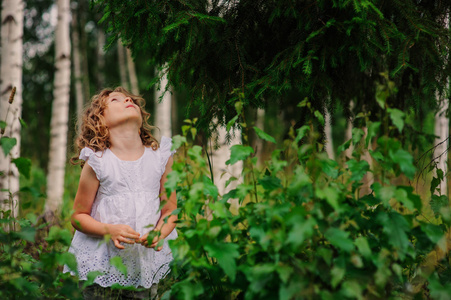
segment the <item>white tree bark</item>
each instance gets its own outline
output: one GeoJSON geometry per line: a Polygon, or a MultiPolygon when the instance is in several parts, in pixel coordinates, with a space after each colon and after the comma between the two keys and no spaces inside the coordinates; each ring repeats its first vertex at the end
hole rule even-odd
{"type": "Polygon", "coordinates": [[[66,161],[67,141],[70,83],[70,75],[71,70],[70,65],[70,11],[69,0],[57,0],[58,14],[58,19],[55,34],[55,63],[56,69],[55,73],[52,112],[50,134],[51,132],[47,184],[47,199],[45,207],[46,216],[52,221],[53,216],[55,216],[61,206],[64,189],[64,180],[66,161]]]}
{"type": "MultiPolygon", "coordinates": [[[[263,158],[264,153],[263,148],[264,150],[264,142],[261,138],[257,138],[255,142],[255,147],[254,147],[257,154],[258,159],[257,162],[257,166],[260,167],[263,163],[264,156],[263,158]]],[[[264,131],[265,130],[264,126],[265,110],[261,108],[257,109],[256,117],[255,126],[260,129],[264,131]]]]}
{"type": "Polygon", "coordinates": [[[120,40],[117,41],[118,59],[119,70],[120,76],[121,86],[126,89],[129,90],[129,85],[127,79],[127,69],[125,57],[125,50],[120,40]]]}
{"type": "MultiPolygon", "coordinates": [[[[435,117],[435,135],[439,137],[435,139],[434,145],[435,147],[434,153],[434,157],[438,157],[437,168],[442,170],[444,174],[444,179],[440,183],[439,187],[439,191],[440,195],[448,195],[448,187],[447,182],[448,178],[447,173],[448,169],[447,166],[448,158],[449,134],[449,119],[447,115],[449,108],[449,98],[445,97],[442,99],[437,98],[437,100],[440,104],[440,108],[435,117]]],[[[447,14],[445,22],[445,27],[449,30],[449,14],[447,14]]]]}
{"type": "MultiPolygon", "coordinates": [[[[241,176],[243,169],[243,162],[240,161],[232,165],[226,165],[226,161],[230,159],[231,154],[230,147],[237,144],[242,144],[241,137],[241,131],[235,131],[232,139],[229,144],[226,139],[227,132],[225,127],[220,126],[217,131],[212,137],[213,142],[217,137],[219,148],[210,153],[213,172],[214,182],[218,189],[218,191],[221,196],[227,193],[243,181],[241,176]],[[238,179],[231,182],[226,188],[226,182],[233,177],[238,179]]],[[[231,205],[231,211],[237,212],[239,206],[238,199],[230,199],[229,202],[231,205]]],[[[217,122],[217,120],[213,120],[213,122],[217,122]]]]}
{"type": "MultiPolygon", "coordinates": [[[[345,141],[349,141],[352,137],[353,121],[353,119],[348,119],[347,122],[347,126],[345,132],[345,141]]],[[[352,144],[351,144],[349,148],[344,151],[346,157],[351,158],[354,147],[352,144]]],[[[354,105],[353,101],[351,101],[350,104],[350,109],[352,113],[354,106],[354,105]]]]}
{"type": "Polygon", "coordinates": [[[97,59],[98,73],[96,77],[97,77],[98,83],[98,89],[100,89],[104,88],[105,80],[105,53],[103,47],[104,49],[106,39],[105,34],[102,28],[98,28],[97,33],[97,59]]]}
{"type": "Polygon", "coordinates": [[[442,170],[446,177],[440,182],[439,190],[441,195],[447,195],[447,178],[446,174],[448,170],[447,165],[448,157],[448,153],[447,151],[449,143],[449,126],[449,120],[447,114],[449,107],[449,98],[441,99],[441,106],[438,112],[435,117],[435,135],[439,137],[435,139],[435,144],[434,157],[438,157],[437,168],[442,170]]]}
{"type": "Polygon", "coordinates": [[[0,150],[0,172],[4,172],[0,177],[0,189],[7,189],[9,192],[0,192],[0,210],[11,210],[12,216],[18,216],[18,199],[17,193],[19,189],[19,172],[11,160],[20,156],[20,146],[21,142],[20,135],[20,120],[22,109],[22,63],[24,6],[24,2],[20,0],[2,0],[1,23],[1,35],[0,100],[0,120],[5,121],[7,123],[3,137],[16,138],[16,144],[12,149],[9,157],[5,157],[3,151],[0,150]],[[13,87],[17,87],[13,103],[9,105],[9,98],[13,87]],[[14,197],[9,197],[10,193],[14,197]]]}
{"type": "Polygon", "coordinates": [[[159,141],[162,136],[171,137],[172,133],[171,119],[172,115],[171,111],[172,105],[172,94],[170,88],[166,93],[165,90],[169,83],[166,74],[164,74],[161,79],[159,89],[156,85],[155,91],[155,95],[154,124],[158,129],[156,131],[155,136],[159,141]],[[161,102],[159,101],[162,96],[161,102]]]}
{"type": "Polygon", "coordinates": [[[328,110],[326,108],[325,117],[325,129],[324,127],[325,133],[325,149],[327,154],[330,159],[335,160],[335,154],[333,144],[332,128],[331,123],[331,116],[328,110]]]}
{"type": "MultiPolygon", "coordinates": [[[[84,104],[83,85],[83,79],[81,69],[80,41],[78,29],[76,10],[74,10],[72,21],[72,31],[73,53],[73,63],[75,87],[76,108],[77,114],[77,119],[79,119],[82,113],[84,104]]],[[[78,124],[81,126],[81,123],[78,124]]]]}
{"type": "Polygon", "coordinates": [[[127,67],[129,76],[129,80],[131,88],[131,92],[136,95],[140,94],[139,93],[139,89],[137,76],[135,66],[131,52],[132,51],[128,48],[126,49],[127,61],[127,67]]]}

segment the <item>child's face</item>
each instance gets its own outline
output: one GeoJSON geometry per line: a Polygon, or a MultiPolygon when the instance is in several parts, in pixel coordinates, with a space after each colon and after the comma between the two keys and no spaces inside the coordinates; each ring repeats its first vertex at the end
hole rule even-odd
{"type": "Polygon", "coordinates": [[[128,122],[136,122],[139,129],[142,124],[142,117],[140,107],[134,102],[132,98],[127,96],[122,93],[118,92],[112,92],[105,101],[106,107],[104,111],[104,116],[106,124],[109,128],[124,124],[128,122]]]}

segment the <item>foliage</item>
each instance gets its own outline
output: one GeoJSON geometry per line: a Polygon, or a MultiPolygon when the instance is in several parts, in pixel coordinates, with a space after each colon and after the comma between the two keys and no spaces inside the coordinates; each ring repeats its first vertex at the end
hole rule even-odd
{"type": "MultiPolygon", "coordinates": [[[[448,299],[451,295],[448,287],[450,282],[446,233],[450,230],[451,216],[447,196],[432,196],[430,201],[437,218],[430,221],[423,217],[423,201],[410,185],[391,184],[392,180],[402,177],[413,179],[416,171],[411,154],[404,149],[399,139],[391,136],[393,131],[402,131],[405,118],[396,110],[385,105],[386,95],[379,99],[386,115],[379,124],[368,121],[369,134],[365,137],[359,129],[354,130],[352,139],[340,148],[344,149],[354,144],[353,156],[343,164],[331,160],[322,152],[311,122],[290,133],[290,137],[274,151],[262,170],[257,170],[252,148],[245,145],[233,145],[229,165],[243,160],[245,167],[241,178],[233,178],[240,183],[224,195],[218,195],[218,190],[209,178],[209,171],[200,147],[188,145],[186,137],[176,137],[175,140],[183,143],[181,159],[174,164],[166,186],[168,192],[177,188],[180,222],[178,226],[180,238],[171,242],[175,261],[172,266],[173,285],[170,290],[163,294],[162,299],[351,299],[380,299],[430,296],[434,298],[448,299]],[[376,164],[373,170],[362,157],[363,152],[374,138],[378,145],[369,153],[376,164]],[[375,180],[370,194],[360,195],[364,177],[373,172],[375,180]],[[240,206],[237,214],[232,211],[230,202],[238,202],[240,206]]],[[[312,119],[322,117],[306,99],[300,105],[308,108],[312,119]]],[[[235,104],[239,108],[245,94],[239,94],[235,104]]],[[[267,140],[273,140],[263,132],[257,131],[258,136],[267,140]]],[[[430,191],[434,191],[441,179],[435,178],[430,191]]],[[[186,132],[196,124],[188,122],[186,132]]],[[[244,141],[249,133],[244,129],[244,141]]]]}
{"type": "MultiPolygon", "coordinates": [[[[329,106],[329,111],[339,103],[348,111],[349,103],[352,99],[357,112],[379,110],[374,98],[376,83],[381,80],[380,73],[388,70],[399,91],[391,101],[399,110],[411,109],[420,114],[435,105],[437,92],[441,95],[446,94],[447,78],[450,71],[447,55],[450,44],[450,33],[445,24],[450,11],[451,3],[443,1],[396,0],[392,1],[367,0],[363,1],[328,0],[314,1],[270,0],[248,1],[212,1],[184,0],[145,1],[95,0],[95,7],[103,11],[102,21],[110,35],[110,47],[118,37],[135,52],[144,55],[156,65],[167,66],[166,71],[172,86],[185,86],[191,95],[190,106],[203,115],[197,125],[206,130],[213,117],[226,124],[234,115],[232,90],[238,89],[248,96],[242,101],[244,106],[260,107],[270,102],[280,102],[283,110],[288,114],[301,98],[309,97],[313,106],[322,114],[324,106],[329,106]]],[[[298,121],[302,121],[302,116],[292,116],[298,121]]]]}
{"type": "MultiPolygon", "coordinates": [[[[40,218],[31,212],[24,218],[14,216],[13,198],[18,198],[16,191],[2,190],[2,198],[4,194],[8,199],[2,199],[2,205],[0,209],[0,295],[1,299],[68,299],[80,299],[80,293],[77,280],[61,272],[64,265],[68,265],[72,269],[76,269],[76,261],[74,255],[67,252],[67,248],[70,244],[72,237],[71,231],[56,226],[49,228],[39,220],[40,218]]],[[[22,178],[30,181],[31,161],[23,157],[11,158],[10,149],[17,143],[16,138],[8,138],[0,136],[0,145],[3,150],[5,159],[16,165],[22,178]]],[[[35,201],[40,196],[38,191],[32,187],[21,186],[20,194],[30,193],[35,201]]],[[[20,205],[21,210],[27,209],[26,202],[20,205]]],[[[0,170],[1,174],[6,170],[0,170]]]]}
{"type": "Polygon", "coordinates": [[[62,266],[66,264],[73,268],[76,264],[75,257],[66,250],[73,236],[69,230],[52,227],[46,239],[41,237],[44,227],[36,223],[37,216],[30,214],[28,218],[14,219],[4,215],[1,220],[0,237],[0,297],[6,299],[81,299],[77,280],[62,272],[62,266]],[[6,224],[15,224],[16,229],[7,231],[4,229],[6,224]]]}

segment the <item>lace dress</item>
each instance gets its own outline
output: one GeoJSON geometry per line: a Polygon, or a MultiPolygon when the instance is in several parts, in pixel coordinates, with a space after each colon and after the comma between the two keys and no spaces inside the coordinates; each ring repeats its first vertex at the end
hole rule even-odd
{"type": "MultiPolygon", "coordinates": [[[[160,148],[155,151],[146,147],[143,155],[137,161],[123,161],[118,158],[108,149],[102,152],[94,152],[88,148],[81,149],[80,158],[84,160],[93,168],[100,183],[98,191],[92,206],[91,216],[99,222],[111,224],[125,224],[130,226],[142,236],[153,229],[160,217],[159,200],[160,180],[165,170],[166,163],[173,152],[170,151],[172,143],[170,138],[163,137],[160,144],[160,148]]],[[[88,273],[94,271],[100,271],[103,275],[98,276],[94,282],[104,287],[117,283],[123,286],[129,286],[149,288],[153,283],[157,283],[169,270],[169,264],[172,259],[172,253],[166,241],[178,237],[175,228],[164,241],[163,249],[159,251],[145,247],[140,244],[129,244],[121,243],[126,248],[121,250],[115,247],[113,241],[87,235],[79,231],[75,232],[69,251],[75,255],[78,263],[78,275],[80,280],[87,280],[88,273]],[[117,256],[121,257],[123,263],[127,268],[127,276],[123,275],[118,269],[110,264],[110,259],[117,256]]],[[[76,274],[65,265],[64,272],[76,274]]]]}

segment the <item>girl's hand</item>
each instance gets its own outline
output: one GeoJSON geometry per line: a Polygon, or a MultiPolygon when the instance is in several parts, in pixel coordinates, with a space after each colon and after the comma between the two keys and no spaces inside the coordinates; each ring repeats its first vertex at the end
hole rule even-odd
{"type": "Polygon", "coordinates": [[[108,226],[108,233],[110,234],[115,246],[119,249],[124,249],[125,247],[119,243],[121,243],[121,242],[130,244],[134,244],[136,240],[138,240],[140,236],[140,234],[131,228],[129,225],[119,224],[115,225],[111,224],[109,225],[108,226]]]}
{"type": "MultiPolygon", "coordinates": [[[[138,242],[142,245],[148,248],[155,248],[158,244],[160,241],[164,239],[164,237],[162,237],[160,232],[156,231],[150,231],[152,232],[148,233],[141,238],[140,238],[138,242]],[[152,239],[152,242],[149,246],[148,239],[149,234],[154,235],[156,236],[152,239]]],[[[163,249],[163,245],[155,249],[156,251],[160,251],[163,249]]]]}

